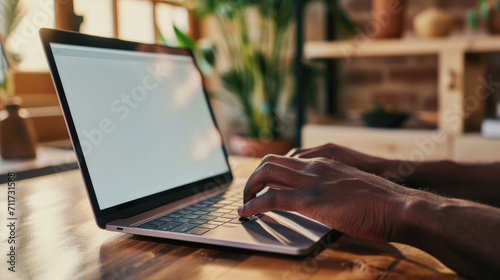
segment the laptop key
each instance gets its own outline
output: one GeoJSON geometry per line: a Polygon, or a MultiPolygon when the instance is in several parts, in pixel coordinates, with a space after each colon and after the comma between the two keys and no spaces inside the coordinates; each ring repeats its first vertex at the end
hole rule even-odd
{"type": "Polygon", "coordinates": [[[213,216],[218,217],[223,215],[226,213],[224,213],[213,211],[214,212],[211,212],[207,215],[209,216],[213,216]]]}
{"type": "Polygon", "coordinates": [[[206,215],[199,217],[199,219],[209,220],[213,220],[217,218],[216,216],[206,215]]]}
{"type": "Polygon", "coordinates": [[[183,216],[183,214],[175,213],[170,214],[166,215],[166,217],[173,218],[178,218],[183,216]]]}
{"type": "Polygon", "coordinates": [[[213,220],[217,222],[224,222],[222,223],[228,222],[232,219],[217,217],[219,218],[213,220]]]}
{"type": "Polygon", "coordinates": [[[194,219],[193,219],[189,221],[189,223],[196,224],[203,224],[208,222],[208,220],[194,219]]]}
{"type": "Polygon", "coordinates": [[[216,226],[221,225],[224,223],[222,222],[217,221],[211,220],[213,221],[209,221],[205,224],[210,225],[218,225],[216,226]]]}
{"type": "Polygon", "coordinates": [[[145,223],[146,224],[142,224],[136,227],[148,229],[153,229],[158,227],[158,225],[157,224],[145,223]]]}
{"type": "Polygon", "coordinates": [[[182,224],[183,223],[177,222],[168,222],[162,225],[155,229],[167,231],[178,226],[182,224]]]}
{"type": "Polygon", "coordinates": [[[176,227],[170,230],[172,232],[186,232],[195,227],[199,225],[195,224],[191,224],[187,223],[176,227]]]}
{"type": "Polygon", "coordinates": [[[164,221],[154,220],[150,221],[146,224],[151,224],[160,225],[165,223],[164,221]]]}
{"type": "Polygon", "coordinates": [[[225,206],[225,204],[217,203],[215,204],[213,204],[212,207],[220,208],[225,206]]]}
{"type": "Polygon", "coordinates": [[[200,228],[196,227],[198,228],[194,228],[188,231],[187,233],[191,234],[200,235],[201,235],[207,232],[208,231],[210,230],[205,228],[200,228]]]}
{"type": "Polygon", "coordinates": [[[215,228],[219,226],[219,224],[205,223],[206,224],[199,225],[198,228],[204,228],[211,229],[215,228]]]}
{"type": "Polygon", "coordinates": [[[209,213],[208,211],[196,210],[198,211],[195,211],[191,214],[200,215],[205,215],[209,213]]]}
{"type": "Polygon", "coordinates": [[[220,217],[224,218],[228,218],[232,219],[237,218],[240,216],[233,214],[226,214],[220,217]]]}
{"type": "Polygon", "coordinates": [[[191,219],[195,219],[200,217],[200,215],[188,214],[186,215],[184,215],[183,218],[191,219]]]}
{"type": "Polygon", "coordinates": [[[173,221],[177,222],[186,223],[190,221],[190,219],[184,218],[177,218],[173,221]]]}
{"type": "Polygon", "coordinates": [[[163,217],[160,217],[156,219],[154,220],[157,221],[155,220],[160,221],[166,222],[171,221],[175,218],[170,218],[165,216],[161,216],[163,217]]]}

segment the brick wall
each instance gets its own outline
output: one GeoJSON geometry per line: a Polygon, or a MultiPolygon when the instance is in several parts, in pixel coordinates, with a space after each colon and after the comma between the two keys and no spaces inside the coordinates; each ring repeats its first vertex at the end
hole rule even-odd
{"type": "MultiPolygon", "coordinates": [[[[340,116],[346,118],[359,118],[360,114],[370,109],[372,103],[377,102],[387,104],[395,104],[399,110],[414,113],[421,110],[435,110],[437,106],[437,56],[431,55],[424,56],[379,57],[367,58],[355,58],[350,61],[339,60],[341,69],[340,74],[339,103],[340,116]]],[[[454,1],[450,0],[408,0],[406,15],[405,37],[414,37],[412,22],[414,16],[429,6],[435,6],[445,9],[454,15],[456,24],[453,36],[462,35],[469,32],[464,23],[464,17],[467,11],[475,4],[475,0],[454,1]]],[[[348,13],[358,26],[364,26],[371,17],[371,0],[343,0],[342,3],[348,13]]]]}

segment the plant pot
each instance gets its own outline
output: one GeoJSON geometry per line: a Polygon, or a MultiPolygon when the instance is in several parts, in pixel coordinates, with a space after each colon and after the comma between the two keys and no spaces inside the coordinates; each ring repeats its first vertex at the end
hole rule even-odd
{"type": "Polygon", "coordinates": [[[20,98],[16,99],[13,99],[6,102],[4,110],[0,111],[0,155],[4,158],[8,159],[15,158],[32,158],[36,156],[36,151],[35,147],[36,143],[35,130],[32,121],[29,117],[28,112],[24,109],[20,108],[21,100],[20,98]]]}
{"type": "Polygon", "coordinates": [[[266,141],[237,135],[233,135],[229,140],[229,145],[234,154],[240,156],[261,158],[268,154],[284,155],[294,147],[293,142],[287,139],[275,139],[266,141]]]}
{"type": "Polygon", "coordinates": [[[488,18],[487,16],[486,27],[487,29],[490,34],[500,34],[500,14],[495,11],[495,9],[496,1],[490,1],[489,5],[488,18]]]}
{"type": "Polygon", "coordinates": [[[372,0],[372,19],[369,24],[372,32],[372,38],[380,39],[387,38],[401,38],[404,30],[406,0],[372,0]]]}
{"type": "Polygon", "coordinates": [[[384,113],[373,112],[369,113],[363,114],[362,118],[366,126],[376,128],[397,128],[401,127],[404,121],[408,119],[409,115],[405,113],[392,113],[394,114],[384,113]]]}
{"type": "Polygon", "coordinates": [[[416,33],[419,37],[424,38],[444,37],[449,35],[452,31],[454,26],[454,20],[452,15],[444,10],[440,9],[436,7],[429,7],[415,16],[413,22],[413,26],[416,33]]]}

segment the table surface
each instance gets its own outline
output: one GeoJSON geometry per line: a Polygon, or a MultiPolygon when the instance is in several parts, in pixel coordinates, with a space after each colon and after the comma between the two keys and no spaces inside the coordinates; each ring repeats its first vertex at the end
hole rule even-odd
{"type": "Polygon", "coordinates": [[[67,140],[62,140],[38,145],[37,150],[36,158],[14,159],[4,159],[0,157],[0,184],[7,182],[7,172],[16,171],[18,178],[22,178],[25,179],[45,175],[72,170],[78,168],[76,156],[67,140]]]}
{"type": "MultiPolygon", "coordinates": [[[[6,279],[240,279],[301,279],[462,279],[431,256],[420,250],[403,244],[371,242],[347,236],[342,237],[320,253],[302,257],[292,257],[193,244],[105,231],[98,228],[95,224],[79,171],[69,171],[16,182],[15,207],[16,226],[15,233],[16,272],[8,272],[7,255],[12,244],[8,244],[10,230],[3,224],[8,222],[7,203],[7,184],[0,185],[0,218],[2,222],[0,229],[0,279],[6,279]]],[[[229,158],[235,177],[249,176],[260,160],[245,158],[229,158]]]]}

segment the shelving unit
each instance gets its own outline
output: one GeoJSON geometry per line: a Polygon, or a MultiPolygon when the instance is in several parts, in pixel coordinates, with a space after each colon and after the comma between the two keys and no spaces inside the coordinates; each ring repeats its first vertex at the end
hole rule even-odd
{"type": "MultiPolygon", "coordinates": [[[[488,153],[480,149],[493,149],[500,150],[500,140],[485,139],[478,134],[464,134],[464,116],[463,111],[466,101],[474,101],[483,102],[482,95],[470,92],[465,92],[464,78],[465,72],[465,53],[474,53],[500,52],[500,36],[470,36],[435,39],[421,39],[415,38],[388,40],[375,40],[368,38],[349,41],[316,41],[304,43],[304,60],[323,59],[343,59],[348,61],[352,58],[357,57],[424,55],[434,54],[438,56],[438,131],[422,131],[413,137],[406,137],[415,132],[408,130],[383,130],[385,136],[380,136],[377,130],[366,128],[349,128],[324,125],[305,125],[302,130],[303,146],[312,146],[326,142],[333,142],[352,147],[373,154],[383,154],[396,157],[396,155],[408,155],[418,149],[415,143],[417,139],[425,138],[432,139],[432,135],[438,133],[445,135],[446,141],[439,144],[440,152],[435,152],[426,160],[444,158],[463,160],[500,160],[500,153],[488,153]],[[373,141],[379,144],[373,145],[373,141]]],[[[487,87],[478,81],[478,86],[487,87]]]]}

